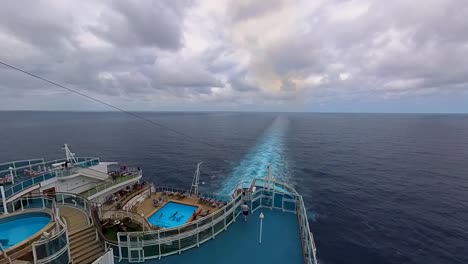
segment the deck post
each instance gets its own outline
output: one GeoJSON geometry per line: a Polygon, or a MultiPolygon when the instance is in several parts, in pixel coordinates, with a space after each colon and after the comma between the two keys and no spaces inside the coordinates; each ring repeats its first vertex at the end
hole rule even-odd
{"type": "Polygon", "coordinates": [[[159,259],[161,259],[161,255],[162,255],[161,251],[161,247],[160,234],[160,230],[156,231],[158,232],[158,240],[159,254],[159,259]]]}
{"type": "Polygon", "coordinates": [[[178,243],[179,241],[179,256],[181,253],[181,245],[180,230],[180,226],[178,229],[179,239],[178,243]]]}
{"type": "Polygon", "coordinates": [[[224,230],[227,230],[226,221],[226,205],[224,208],[224,215],[223,213],[224,221],[224,230]]]}
{"type": "Polygon", "coordinates": [[[212,238],[214,239],[215,238],[214,225],[214,214],[213,214],[211,219],[212,223],[211,221],[212,227],[212,238]]]}
{"type": "Polygon", "coordinates": [[[12,184],[14,185],[15,183],[13,170],[14,168],[10,166],[9,168],[11,180],[12,180],[12,184]]]}
{"type": "Polygon", "coordinates": [[[196,226],[197,234],[197,246],[198,248],[200,244],[199,241],[200,243],[199,238],[199,228],[198,221],[196,224],[197,228],[196,226]]]}
{"type": "Polygon", "coordinates": [[[0,186],[1,197],[2,199],[4,211],[3,213],[6,215],[8,214],[8,210],[6,202],[4,187],[2,186],[0,186]]]}
{"type": "Polygon", "coordinates": [[[260,230],[259,239],[259,243],[263,242],[262,241],[262,232],[263,224],[264,214],[262,213],[261,212],[259,217],[260,219],[260,230]]]}

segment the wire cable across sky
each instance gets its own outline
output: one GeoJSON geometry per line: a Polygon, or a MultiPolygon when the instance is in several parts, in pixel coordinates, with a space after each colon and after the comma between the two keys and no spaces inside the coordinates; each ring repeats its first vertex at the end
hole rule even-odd
{"type": "Polygon", "coordinates": [[[220,147],[212,143],[201,140],[183,132],[179,131],[161,123],[157,122],[134,113],[128,111],[121,108],[105,102],[99,99],[93,97],[86,94],[70,88],[55,82],[22,69],[2,61],[0,61],[0,65],[1,64],[9,68],[25,74],[29,76],[43,81],[63,89],[81,96],[96,102],[107,106],[111,108],[127,114],[134,117],[142,120],[151,124],[170,131],[178,135],[194,141],[205,145],[211,147],[219,149],[220,147]]]}

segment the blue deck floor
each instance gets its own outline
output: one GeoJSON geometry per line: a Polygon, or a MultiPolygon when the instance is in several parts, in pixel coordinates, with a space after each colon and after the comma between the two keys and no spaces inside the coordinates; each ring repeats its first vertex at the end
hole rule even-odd
{"type": "Polygon", "coordinates": [[[161,260],[148,260],[144,263],[159,263],[176,264],[197,263],[250,264],[269,263],[267,264],[284,263],[304,263],[297,216],[296,214],[284,213],[280,211],[265,209],[259,209],[252,215],[250,215],[248,221],[244,222],[242,214],[237,218],[236,222],[231,224],[226,231],[221,232],[216,238],[208,241],[200,246],[188,250],[179,255],[173,255],[161,258],[161,260]],[[263,234],[262,243],[259,245],[259,215],[262,211],[265,216],[263,223],[263,234]]]}

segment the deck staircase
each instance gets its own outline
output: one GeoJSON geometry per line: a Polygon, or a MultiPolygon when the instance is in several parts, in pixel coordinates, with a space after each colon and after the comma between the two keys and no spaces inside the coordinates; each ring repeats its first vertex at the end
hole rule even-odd
{"type": "Polygon", "coordinates": [[[89,224],[87,216],[81,211],[77,209],[69,207],[60,207],[60,214],[66,219],[69,235],[70,247],[73,264],[88,264],[94,261],[104,253],[104,249],[96,237],[96,229],[93,224],[89,224]]]}

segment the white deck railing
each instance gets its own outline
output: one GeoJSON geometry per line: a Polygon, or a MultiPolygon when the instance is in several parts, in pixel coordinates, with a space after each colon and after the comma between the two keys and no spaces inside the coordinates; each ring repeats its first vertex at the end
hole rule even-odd
{"type": "Polygon", "coordinates": [[[112,248],[108,248],[104,255],[103,255],[93,262],[92,264],[114,264],[114,257],[112,248]]]}
{"type": "MultiPolygon", "coordinates": [[[[279,187],[281,188],[258,189],[252,195],[251,205],[252,211],[254,211],[260,208],[279,209],[285,212],[296,213],[298,216],[303,250],[304,260],[309,264],[317,264],[316,249],[312,232],[310,230],[306,209],[301,194],[300,196],[291,185],[281,182],[273,180],[275,187],[279,187]],[[279,191],[277,189],[282,189],[287,192],[279,191]]],[[[262,187],[265,182],[263,179],[255,179],[250,189],[251,191],[255,185],[256,187],[256,181],[261,182],[261,184],[257,186],[262,187]]]]}
{"type": "MultiPolygon", "coordinates": [[[[78,172],[82,168],[86,168],[95,165],[99,163],[99,158],[78,158],[78,163],[71,168],[56,168],[42,171],[38,175],[14,184],[5,188],[5,198],[7,199],[14,194],[19,192],[26,188],[44,181],[50,179],[57,177],[64,177],[72,175],[78,172]]],[[[16,178],[20,170],[22,170],[26,168],[30,168],[36,166],[45,166],[53,162],[60,161],[65,161],[63,160],[52,161],[32,164],[13,169],[13,173],[16,178]]],[[[11,164],[15,164],[14,162],[11,164]]]]}
{"type": "Polygon", "coordinates": [[[66,264],[70,263],[71,258],[68,233],[66,224],[57,213],[55,220],[56,224],[58,228],[58,232],[56,232],[49,237],[35,242],[32,244],[33,256],[35,264],[46,264],[51,263],[62,264],[66,264]]]}
{"type": "MultiPolygon", "coordinates": [[[[106,241],[106,247],[112,247],[119,261],[124,259],[130,262],[142,262],[149,259],[159,258],[173,254],[179,253],[199,245],[215,236],[224,230],[233,222],[241,212],[240,207],[243,201],[240,194],[224,207],[212,214],[196,221],[191,222],[179,227],[143,232],[118,232],[118,242],[106,241]]],[[[251,207],[253,212],[260,208],[278,209],[283,211],[297,214],[299,219],[299,224],[303,248],[304,260],[309,264],[317,264],[315,244],[309,226],[305,207],[301,196],[296,192],[292,186],[278,182],[273,182],[282,188],[270,190],[259,188],[252,194],[251,207]]],[[[158,191],[165,191],[185,193],[184,190],[168,188],[159,188],[158,191]]]]}
{"type": "MultiPolygon", "coordinates": [[[[119,232],[117,236],[117,241],[106,240],[99,231],[100,236],[106,248],[112,248],[116,258],[120,260],[126,259],[130,262],[140,262],[150,259],[159,258],[173,254],[177,254],[189,249],[197,246],[213,238],[228,227],[233,222],[241,212],[240,207],[243,201],[242,196],[239,194],[225,206],[212,214],[200,219],[175,228],[164,229],[139,232],[119,232]]],[[[291,186],[274,181],[274,184],[280,185],[282,191],[271,189],[257,188],[255,192],[251,193],[251,205],[252,211],[262,208],[280,209],[284,212],[294,213],[298,215],[304,256],[306,263],[311,264],[317,264],[315,243],[309,227],[306,210],[302,198],[291,186]]],[[[94,216],[93,214],[91,204],[87,199],[77,195],[60,193],[56,195],[57,203],[70,205],[83,210],[88,216],[91,223],[94,216]]],[[[156,191],[163,191],[184,193],[187,191],[180,189],[166,188],[158,187],[156,191]]],[[[220,198],[215,196],[205,196],[207,197],[220,198]]],[[[251,187],[255,186],[255,180],[251,187]]]]}
{"type": "Polygon", "coordinates": [[[68,234],[66,223],[59,217],[55,201],[53,198],[45,196],[35,196],[31,197],[23,197],[8,203],[7,206],[10,210],[10,212],[22,212],[27,213],[33,211],[45,211],[50,212],[52,218],[55,223],[55,227],[50,231],[50,236],[39,238],[31,244],[29,252],[33,252],[34,263],[41,264],[49,263],[64,264],[70,263],[70,256],[68,234]]]}
{"type": "Polygon", "coordinates": [[[218,234],[226,229],[233,222],[240,213],[240,206],[242,202],[242,198],[240,195],[225,206],[212,214],[179,227],[141,232],[119,232],[117,238],[117,242],[106,241],[106,247],[112,247],[116,257],[120,260],[125,259],[131,262],[141,262],[148,259],[160,258],[168,255],[181,253],[181,252],[197,246],[213,238],[218,234]]]}
{"type": "Polygon", "coordinates": [[[106,182],[103,183],[88,190],[81,194],[82,197],[88,198],[100,192],[102,192],[112,187],[117,185],[137,178],[141,178],[142,176],[142,172],[140,171],[141,172],[136,172],[133,174],[128,175],[119,177],[114,180],[106,182]]]}

